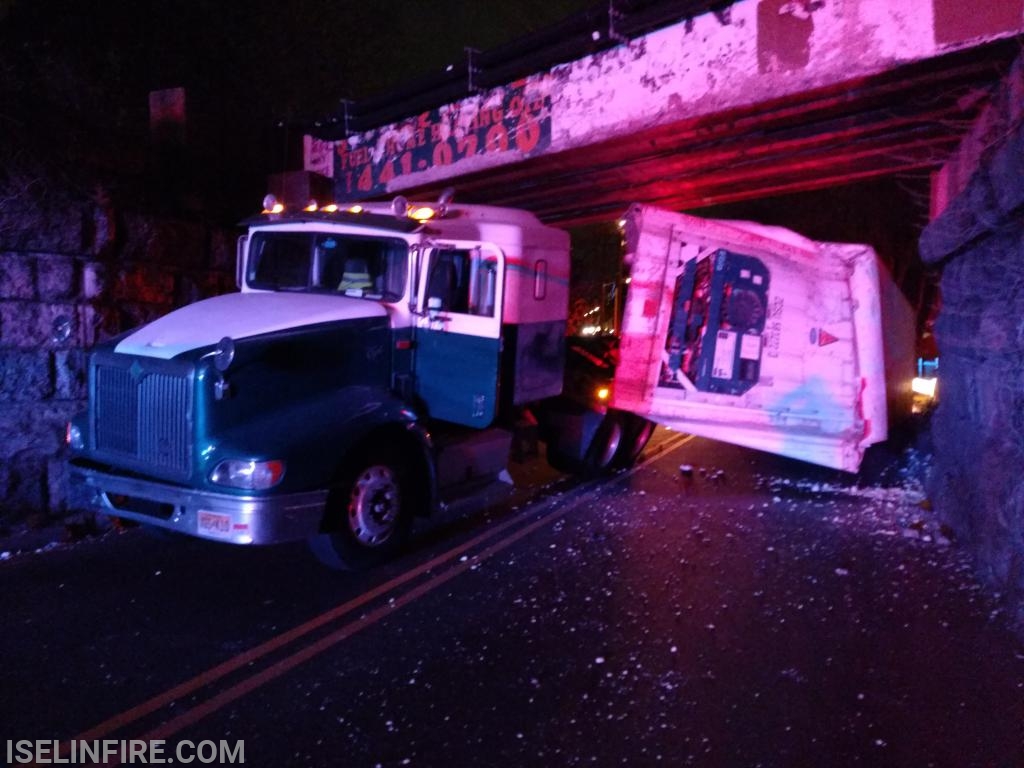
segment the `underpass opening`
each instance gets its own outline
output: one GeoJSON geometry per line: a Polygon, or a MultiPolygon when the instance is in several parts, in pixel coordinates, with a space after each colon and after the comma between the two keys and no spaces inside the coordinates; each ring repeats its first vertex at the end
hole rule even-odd
{"type": "MultiPolygon", "coordinates": [[[[954,172],[963,177],[948,185],[949,163],[1019,58],[1024,21],[1018,1],[966,17],[945,0],[910,1],[882,21],[889,24],[875,40],[862,15],[880,9],[864,2],[839,5],[746,0],[680,25],[678,39],[691,44],[694,29],[722,71],[702,70],[713,87],[694,86],[690,101],[677,94],[655,109],[646,103],[622,119],[619,132],[606,131],[608,114],[628,103],[621,90],[656,91],[684,71],[654,66],[633,75],[633,82],[615,78],[646,57],[657,41],[651,35],[550,70],[557,87],[537,111],[553,110],[555,97],[572,102],[566,111],[579,120],[589,109],[604,115],[582,140],[569,124],[546,128],[550,133],[514,157],[514,143],[502,142],[493,117],[480,136],[496,135],[494,156],[440,156],[442,167],[402,165],[401,154],[390,158],[384,127],[370,137],[351,135],[346,149],[363,149],[360,174],[369,174],[366,190],[335,180],[335,191],[436,199],[444,187],[455,186],[460,201],[524,208],[572,231],[577,279],[572,288],[578,328],[614,322],[619,271],[617,219],[633,201],[708,217],[746,219],[790,228],[815,239],[872,244],[918,312],[918,355],[932,358],[940,351],[931,330],[940,304],[938,284],[943,265],[969,249],[972,232],[984,239],[992,235],[978,216],[1014,202],[998,168],[990,174],[1006,199],[964,203],[942,226],[963,230],[946,237],[949,249],[923,264],[916,244],[925,228],[962,189],[1000,140],[1019,126],[1020,89],[1015,89],[1018,119],[1005,121],[974,141],[982,148],[954,172]],[[855,14],[854,36],[832,38],[842,64],[815,78],[814,63],[831,56],[820,32],[845,13],[855,14]],[[736,44],[742,21],[753,43],[745,72],[713,45],[716,32],[736,44]],[[755,74],[768,76],[762,93],[729,91],[729,80],[738,74],[756,89],[755,74]],[[909,56],[887,49],[872,67],[864,67],[858,54],[878,54],[881,45],[917,47],[909,56]],[[589,72],[623,88],[581,87],[589,72]],[[919,34],[895,43],[911,27],[919,34]]],[[[967,516],[967,529],[997,531],[976,547],[993,581],[1024,600],[1020,545],[992,546],[1000,538],[1020,542],[1021,518],[1019,486],[1001,478],[998,493],[987,491],[969,471],[951,491],[964,507],[986,508],[981,522],[967,516]]],[[[965,372],[955,429],[981,429],[992,446],[990,456],[1020,456],[1000,430],[1003,421],[1017,434],[1020,373],[1010,365],[1005,380],[992,387],[965,372]]],[[[966,371],[973,356],[1005,358],[1013,334],[1005,326],[1013,311],[946,318],[947,336],[960,346],[966,371]],[[986,332],[977,334],[955,327],[958,323],[986,332]]],[[[412,120],[411,135],[432,129],[435,114],[424,112],[412,120]]],[[[321,157],[308,171],[338,165],[321,157]]],[[[977,305],[976,286],[961,292],[977,305]]]]}

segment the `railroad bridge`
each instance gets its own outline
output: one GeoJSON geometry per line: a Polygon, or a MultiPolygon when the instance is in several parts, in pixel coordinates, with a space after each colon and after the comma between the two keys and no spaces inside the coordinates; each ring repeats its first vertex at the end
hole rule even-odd
{"type": "MultiPolygon", "coordinates": [[[[631,202],[755,218],[769,199],[801,215],[800,223],[781,221],[822,239],[886,239],[897,229],[909,229],[895,257],[886,243],[872,242],[894,268],[941,276],[941,307],[934,328],[941,359],[938,408],[930,424],[934,447],[929,493],[940,514],[975,555],[979,572],[1005,596],[1018,626],[1024,633],[1024,484],[1016,472],[1024,463],[1024,213],[1024,67],[1021,57],[1024,0],[769,0],[707,1],[614,0],[607,6],[492,52],[472,52],[446,72],[372,101],[350,104],[306,129],[303,173],[279,180],[294,203],[320,181],[339,199],[395,196],[432,198],[454,185],[460,200],[528,208],[547,221],[567,226],[613,221],[631,202]],[[913,178],[919,199],[913,206],[869,200],[881,183],[913,178]]],[[[919,285],[914,300],[940,306],[919,285]]]]}
{"type": "MultiPolygon", "coordinates": [[[[690,209],[818,189],[924,169],[937,171],[951,156],[999,81],[1007,78],[1024,30],[1024,0],[992,0],[973,4],[968,13],[959,0],[746,0],[735,2],[646,2],[619,0],[603,11],[582,14],[528,39],[488,52],[467,51],[467,59],[437,76],[366,103],[350,104],[309,128],[305,143],[305,169],[331,178],[339,200],[403,194],[433,196],[446,186],[456,186],[461,199],[531,209],[548,221],[571,224],[612,219],[631,202],[643,201],[674,209],[690,209]]],[[[933,205],[942,208],[955,181],[937,176],[933,205]]]]}

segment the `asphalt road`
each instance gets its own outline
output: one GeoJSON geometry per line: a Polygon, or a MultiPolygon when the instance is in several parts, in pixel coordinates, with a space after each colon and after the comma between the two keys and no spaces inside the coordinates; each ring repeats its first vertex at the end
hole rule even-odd
{"type": "Polygon", "coordinates": [[[411,553],[390,565],[361,575],[327,572],[299,545],[247,550],[182,538],[156,539],[137,528],[0,561],[0,660],[0,759],[6,757],[7,739],[164,739],[166,759],[183,741],[243,741],[245,765],[444,766],[1007,766],[1024,766],[1024,648],[1007,630],[996,599],[975,581],[966,556],[921,503],[918,455],[877,456],[860,479],[720,444],[658,433],[643,467],[601,483],[577,483],[532,462],[515,470],[517,490],[486,505],[450,510],[417,531],[411,553]]]}

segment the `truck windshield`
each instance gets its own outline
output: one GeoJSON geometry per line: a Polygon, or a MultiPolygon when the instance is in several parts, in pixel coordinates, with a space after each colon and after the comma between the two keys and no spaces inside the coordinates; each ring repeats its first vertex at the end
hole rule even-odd
{"type": "Polygon", "coordinates": [[[392,302],[402,299],[405,293],[407,278],[408,246],[402,239],[301,232],[257,232],[251,238],[246,278],[248,286],[259,289],[340,293],[345,295],[392,302]]]}

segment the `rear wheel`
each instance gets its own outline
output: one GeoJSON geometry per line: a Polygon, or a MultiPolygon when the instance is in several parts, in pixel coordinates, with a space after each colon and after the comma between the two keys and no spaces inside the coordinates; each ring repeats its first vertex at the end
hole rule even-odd
{"type": "Polygon", "coordinates": [[[614,461],[619,450],[624,435],[623,422],[620,414],[609,411],[604,417],[596,432],[583,460],[583,472],[590,476],[597,476],[609,472],[614,466],[614,461]]]}
{"type": "Polygon", "coordinates": [[[614,459],[614,466],[621,468],[631,468],[639,458],[654,432],[656,424],[642,417],[631,414],[624,414],[624,434],[617,453],[614,459]]]}
{"type": "Polygon", "coordinates": [[[335,529],[310,539],[311,550],[322,563],[334,569],[360,570],[383,562],[395,556],[407,540],[413,517],[411,491],[407,470],[401,462],[374,453],[364,461],[328,497],[328,522],[335,529]]]}

